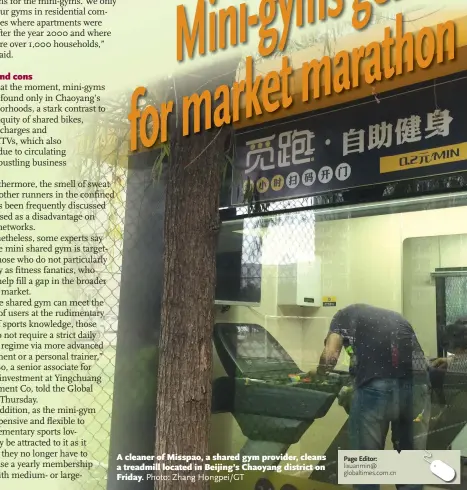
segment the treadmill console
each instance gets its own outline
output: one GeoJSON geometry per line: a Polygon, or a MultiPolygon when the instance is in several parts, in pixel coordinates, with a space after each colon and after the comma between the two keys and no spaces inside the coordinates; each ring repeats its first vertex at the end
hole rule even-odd
{"type": "Polygon", "coordinates": [[[232,377],[255,378],[261,379],[268,378],[287,378],[288,375],[300,372],[299,368],[287,352],[271,334],[261,326],[254,324],[239,324],[221,323],[214,326],[214,343],[220,359],[228,376],[232,377]]]}

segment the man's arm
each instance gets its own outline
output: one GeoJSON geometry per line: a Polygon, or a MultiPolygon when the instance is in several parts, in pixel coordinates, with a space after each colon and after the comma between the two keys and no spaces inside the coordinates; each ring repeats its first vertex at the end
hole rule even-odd
{"type": "Polygon", "coordinates": [[[319,365],[315,367],[308,372],[310,376],[326,374],[334,369],[338,361],[343,345],[344,334],[349,326],[349,321],[347,309],[337,311],[330,324],[329,332],[324,343],[325,346],[319,360],[319,365]]]}
{"type": "Polygon", "coordinates": [[[432,366],[435,368],[441,369],[445,369],[446,370],[448,368],[452,361],[453,357],[451,356],[452,357],[443,358],[439,358],[432,361],[432,366]]]}
{"type": "Polygon", "coordinates": [[[332,332],[328,336],[326,340],[325,347],[321,355],[318,368],[317,369],[317,374],[322,375],[328,373],[334,369],[339,359],[343,344],[343,340],[342,336],[336,333],[332,332]]]}
{"type": "Polygon", "coordinates": [[[319,361],[319,365],[312,368],[307,374],[308,375],[313,377],[317,374],[320,375],[324,375],[332,371],[335,367],[339,359],[343,344],[342,336],[334,332],[330,332],[327,337],[325,343],[325,347],[320,357],[319,361]]]}

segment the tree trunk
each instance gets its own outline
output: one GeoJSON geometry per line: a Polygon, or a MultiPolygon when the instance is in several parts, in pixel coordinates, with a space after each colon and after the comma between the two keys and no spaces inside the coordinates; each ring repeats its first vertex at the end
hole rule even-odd
{"type": "MultiPolygon", "coordinates": [[[[155,455],[172,454],[206,457],[209,450],[209,433],[211,412],[212,354],[212,332],[214,321],[214,302],[216,271],[215,261],[219,223],[219,201],[222,165],[224,161],[225,138],[232,128],[225,127],[185,137],[180,137],[180,129],[170,135],[171,151],[167,180],[165,227],[164,283],[158,377],[155,455]]],[[[205,471],[181,472],[160,471],[159,475],[169,477],[166,481],[155,481],[157,490],[177,490],[181,488],[201,490],[209,488],[209,483],[197,477],[205,471]],[[195,476],[195,481],[172,481],[172,473],[195,476]]],[[[182,461],[164,461],[169,464],[187,464],[182,461]]],[[[230,73],[229,85],[234,76],[230,73]]],[[[216,86],[226,81],[217,81],[216,86]]]]}

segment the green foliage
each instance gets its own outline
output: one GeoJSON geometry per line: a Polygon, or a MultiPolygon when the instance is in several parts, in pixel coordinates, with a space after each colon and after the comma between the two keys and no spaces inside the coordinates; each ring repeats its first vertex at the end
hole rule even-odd
{"type": "Polygon", "coordinates": [[[162,175],[163,167],[168,161],[170,157],[170,144],[168,142],[161,144],[160,149],[158,153],[154,162],[152,170],[153,180],[155,181],[159,181],[162,175]]]}

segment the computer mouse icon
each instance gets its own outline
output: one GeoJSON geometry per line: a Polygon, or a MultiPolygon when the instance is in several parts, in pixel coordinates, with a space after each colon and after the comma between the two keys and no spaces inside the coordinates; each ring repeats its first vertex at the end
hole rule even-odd
{"type": "Polygon", "coordinates": [[[456,473],[454,469],[445,463],[439,460],[435,460],[430,463],[430,469],[433,474],[445,482],[448,483],[452,482],[456,477],[456,473]]]}

